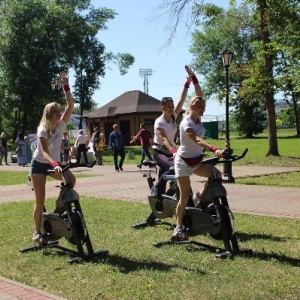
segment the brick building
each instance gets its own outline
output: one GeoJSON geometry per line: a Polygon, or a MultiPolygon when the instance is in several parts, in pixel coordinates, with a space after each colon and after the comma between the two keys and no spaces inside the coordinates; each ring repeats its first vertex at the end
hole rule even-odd
{"type": "Polygon", "coordinates": [[[138,90],[126,92],[100,108],[82,116],[86,123],[86,130],[90,136],[96,126],[105,134],[106,144],[109,140],[109,135],[112,131],[113,124],[118,124],[124,136],[126,145],[129,145],[130,140],[139,130],[140,123],[144,123],[149,131],[153,134],[154,123],[156,118],[161,115],[160,100],[138,90]]]}

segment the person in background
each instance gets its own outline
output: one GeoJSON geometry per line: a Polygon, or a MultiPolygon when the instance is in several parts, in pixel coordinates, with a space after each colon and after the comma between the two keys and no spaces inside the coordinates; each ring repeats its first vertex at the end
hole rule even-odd
{"type": "MultiPolygon", "coordinates": [[[[30,173],[34,191],[35,191],[36,203],[34,209],[34,215],[35,231],[33,235],[33,240],[39,244],[43,245],[47,244],[47,237],[42,234],[41,229],[42,214],[44,207],[46,187],[46,177],[48,175],[57,180],[63,180],[61,175],[62,169],[59,163],[61,150],[61,143],[65,126],[69,122],[74,106],[73,100],[70,91],[68,80],[68,76],[65,72],[61,72],[60,77],[62,86],[65,92],[66,103],[64,112],[62,114],[60,105],[55,102],[51,102],[44,107],[43,115],[37,130],[37,139],[38,137],[37,147],[33,154],[30,173]],[[48,169],[54,169],[55,173],[48,173],[48,169]]],[[[76,179],[73,173],[69,169],[66,174],[69,179],[71,184],[75,187],[76,179]]]]}
{"type": "Polygon", "coordinates": [[[136,136],[130,141],[130,144],[134,143],[139,137],[142,148],[142,154],[140,164],[136,166],[140,168],[142,167],[142,164],[146,156],[147,156],[148,159],[152,161],[153,159],[149,151],[149,149],[152,145],[152,136],[149,130],[145,128],[145,124],[143,123],[141,124],[140,125],[140,129],[136,136]]]}
{"type": "Polygon", "coordinates": [[[62,157],[61,161],[65,163],[67,163],[69,162],[70,148],[70,142],[68,138],[68,133],[66,130],[63,134],[62,142],[61,147],[61,151],[62,157]]]}
{"type": "Polygon", "coordinates": [[[0,165],[3,165],[2,162],[3,157],[5,152],[4,151],[3,144],[2,146],[2,141],[0,138],[0,165]]]}
{"type": "Polygon", "coordinates": [[[5,165],[9,165],[7,161],[8,149],[7,139],[7,135],[4,131],[3,133],[2,131],[0,139],[2,145],[3,153],[2,157],[4,156],[5,165]]]}
{"type": "Polygon", "coordinates": [[[25,167],[27,164],[27,150],[26,143],[24,139],[24,134],[21,132],[20,131],[17,135],[17,139],[15,141],[16,146],[17,162],[19,166],[25,167]]]}
{"type": "MultiPolygon", "coordinates": [[[[181,111],[185,100],[187,95],[187,92],[191,82],[193,82],[196,94],[202,93],[199,83],[195,75],[189,67],[185,65],[185,69],[188,74],[187,78],[177,104],[174,109],[174,100],[170,97],[166,97],[162,98],[161,105],[162,115],[155,120],[154,127],[154,134],[152,150],[153,158],[159,167],[158,179],[160,179],[163,173],[169,170],[170,167],[174,166],[174,162],[170,159],[175,155],[177,150],[175,142],[175,137],[178,127],[176,121],[177,117],[181,111]]],[[[161,199],[166,189],[166,180],[161,179],[157,185],[157,196],[161,199]]]]}
{"type": "Polygon", "coordinates": [[[100,133],[99,130],[99,128],[97,127],[95,127],[91,136],[88,146],[94,153],[95,155],[94,146],[94,139],[97,132],[98,132],[98,137],[100,133]]]}
{"type": "Polygon", "coordinates": [[[32,159],[32,153],[31,144],[33,141],[33,139],[30,139],[29,133],[30,132],[26,131],[24,137],[25,142],[26,146],[27,163],[30,164],[32,159]]]}
{"type": "Polygon", "coordinates": [[[96,159],[96,163],[99,165],[103,165],[103,154],[105,143],[105,141],[104,134],[99,132],[98,132],[95,134],[94,143],[94,150],[96,159]]]}
{"type": "Polygon", "coordinates": [[[125,143],[124,138],[122,132],[119,131],[119,126],[116,124],[113,125],[113,130],[110,134],[109,139],[109,144],[113,152],[114,163],[116,172],[123,171],[123,164],[125,157],[125,143]],[[120,160],[118,164],[118,157],[120,154],[120,160]]]}
{"type": "Polygon", "coordinates": [[[82,129],[80,131],[79,129],[79,134],[75,142],[74,146],[77,147],[77,152],[76,163],[79,164],[80,162],[81,157],[81,153],[82,153],[84,158],[85,164],[88,164],[87,151],[87,146],[88,142],[87,141],[87,137],[84,133],[82,129]]]}

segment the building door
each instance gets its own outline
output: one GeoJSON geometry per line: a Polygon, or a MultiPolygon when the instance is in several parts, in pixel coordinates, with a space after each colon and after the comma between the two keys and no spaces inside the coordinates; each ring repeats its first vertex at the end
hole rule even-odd
{"type": "Polygon", "coordinates": [[[116,123],[112,122],[105,122],[105,135],[106,145],[110,144],[109,143],[109,138],[110,134],[113,130],[113,125],[116,123]]]}
{"type": "Polygon", "coordinates": [[[124,137],[125,143],[125,145],[130,145],[131,136],[130,133],[130,120],[123,120],[125,121],[120,121],[120,128],[119,128],[122,133],[124,137]]]}

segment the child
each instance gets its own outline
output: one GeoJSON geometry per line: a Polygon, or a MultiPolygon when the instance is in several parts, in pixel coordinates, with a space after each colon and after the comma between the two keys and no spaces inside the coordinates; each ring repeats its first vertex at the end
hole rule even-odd
{"type": "Polygon", "coordinates": [[[70,149],[70,142],[68,138],[68,133],[65,131],[63,134],[62,144],[61,147],[62,153],[62,157],[61,161],[65,163],[68,163],[69,159],[70,149]]]}
{"type": "Polygon", "coordinates": [[[102,161],[104,148],[105,142],[104,135],[102,132],[98,137],[96,134],[94,141],[94,148],[96,159],[98,165],[103,165],[103,159],[102,161]]]}

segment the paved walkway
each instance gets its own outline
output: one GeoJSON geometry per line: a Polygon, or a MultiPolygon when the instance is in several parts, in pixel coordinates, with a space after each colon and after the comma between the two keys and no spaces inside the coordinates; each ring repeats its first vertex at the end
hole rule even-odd
{"type": "MultiPolygon", "coordinates": [[[[138,172],[138,168],[134,165],[124,165],[124,172],[115,172],[112,165],[106,165],[104,166],[96,166],[92,169],[86,168],[80,168],[72,170],[76,174],[84,174],[99,175],[91,177],[78,178],[76,186],[76,191],[81,195],[103,197],[114,199],[121,199],[129,201],[138,201],[146,203],[149,190],[146,179],[138,172]]],[[[233,184],[225,184],[231,209],[234,212],[238,212],[261,215],[267,215],[277,217],[293,218],[300,219],[300,203],[299,199],[300,191],[300,184],[299,188],[252,186],[233,184]]],[[[19,283],[0,277],[0,300],[31,299],[39,300],[50,299],[64,299],[55,296],[19,283]]],[[[29,201],[34,199],[34,194],[30,187],[26,183],[16,186],[0,186],[0,204],[11,202],[29,201]]],[[[296,171],[300,173],[300,167],[266,167],[244,166],[233,166],[233,177],[238,178],[250,176],[257,176],[296,171]]],[[[47,183],[47,198],[58,196],[58,188],[54,186],[59,182],[51,181],[47,183]]],[[[0,170],[29,170],[29,168],[22,168],[12,164],[8,166],[0,166],[0,170]]],[[[194,190],[199,189],[202,184],[196,176],[192,176],[192,186],[194,190]]]]}

